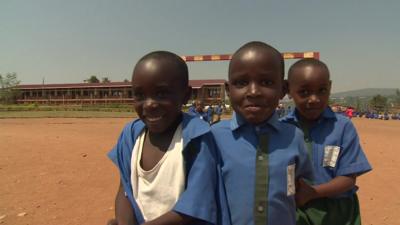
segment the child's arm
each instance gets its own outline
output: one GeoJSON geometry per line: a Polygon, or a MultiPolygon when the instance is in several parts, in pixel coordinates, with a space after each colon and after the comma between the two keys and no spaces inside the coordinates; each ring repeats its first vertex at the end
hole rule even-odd
{"type": "Polygon", "coordinates": [[[193,219],[194,218],[172,211],[170,211],[151,221],[149,221],[143,224],[144,225],[185,225],[192,221],[193,219]]]}
{"type": "Polygon", "coordinates": [[[116,196],[115,203],[115,213],[116,221],[118,225],[135,225],[137,224],[133,211],[131,204],[128,199],[125,195],[124,193],[124,189],[122,184],[120,181],[119,189],[116,196]]]}
{"type": "Polygon", "coordinates": [[[308,184],[301,179],[300,178],[297,184],[296,198],[296,202],[298,206],[302,206],[313,199],[327,197],[333,197],[352,189],[356,182],[356,175],[351,175],[349,176],[338,176],[326,183],[321,184],[312,186],[308,184]]]}

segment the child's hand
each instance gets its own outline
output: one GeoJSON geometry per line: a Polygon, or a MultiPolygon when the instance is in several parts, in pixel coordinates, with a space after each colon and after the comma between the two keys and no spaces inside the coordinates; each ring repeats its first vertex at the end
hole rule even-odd
{"type": "Polygon", "coordinates": [[[297,207],[299,207],[304,205],[311,200],[315,198],[316,198],[316,192],[313,186],[312,186],[308,184],[302,179],[300,178],[296,183],[296,193],[295,198],[297,207]]]}

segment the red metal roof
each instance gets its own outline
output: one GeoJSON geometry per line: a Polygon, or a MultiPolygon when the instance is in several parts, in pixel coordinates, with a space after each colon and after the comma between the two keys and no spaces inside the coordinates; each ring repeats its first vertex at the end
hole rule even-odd
{"type": "Polygon", "coordinates": [[[209,79],[207,80],[189,80],[189,84],[192,88],[196,89],[200,88],[205,85],[222,85],[224,84],[226,80],[222,79],[209,79]]]}
{"type": "MultiPolygon", "coordinates": [[[[24,90],[35,89],[58,89],[79,88],[98,88],[119,87],[130,87],[132,83],[128,82],[111,82],[109,83],[74,83],[52,84],[32,84],[18,85],[18,89],[24,90]]],[[[200,88],[205,85],[223,85],[225,81],[226,80],[220,79],[209,79],[207,80],[191,80],[189,81],[189,85],[196,89],[200,88]]]]}

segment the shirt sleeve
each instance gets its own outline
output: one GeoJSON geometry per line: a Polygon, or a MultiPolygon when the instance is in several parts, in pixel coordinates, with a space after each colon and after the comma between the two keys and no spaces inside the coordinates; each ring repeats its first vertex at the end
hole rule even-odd
{"type": "Polygon", "coordinates": [[[359,138],[355,128],[351,121],[347,121],[349,122],[345,125],[342,140],[341,153],[339,157],[336,174],[336,176],[342,176],[349,175],[353,174],[360,175],[369,171],[373,169],[372,168],[369,163],[363,151],[359,142],[359,138]]]}
{"type": "MultiPolygon", "coordinates": [[[[131,154],[129,150],[133,145],[132,141],[127,138],[127,134],[126,133],[127,128],[126,126],[120,135],[117,143],[113,148],[108,154],[109,159],[117,166],[120,172],[121,180],[125,183],[129,183],[130,175],[130,154],[131,154]]],[[[124,187],[126,187],[125,184],[124,187]]]]}
{"type": "Polygon", "coordinates": [[[180,213],[202,220],[210,224],[216,224],[217,218],[217,204],[215,199],[217,186],[217,173],[215,149],[215,145],[210,133],[200,136],[191,142],[197,142],[194,147],[198,148],[198,153],[187,176],[186,187],[185,191],[181,195],[176,204],[173,210],[180,213]]]}
{"type": "Polygon", "coordinates": [[[125,193],[133,207],[134,212],[136,220],[140,224],[144,222],[144,219],[141,213],[139,208],[133,198],[132,188],[130,180],[131,168],[130,166],[132,151],[134,144],[133,132],[132,131],[133,124],[129,122],[125,127],[119,137],[117,144],[113,148],[108,154],[109,159],[116,165],[119,170],[120,174],[120,179],[123,185],[125,193]]]}

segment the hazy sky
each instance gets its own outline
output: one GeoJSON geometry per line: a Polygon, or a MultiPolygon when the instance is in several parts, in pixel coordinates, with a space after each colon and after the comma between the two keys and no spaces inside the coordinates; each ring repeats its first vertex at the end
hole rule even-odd
{"type": "MultiPolygon", "coordinates": [[[[168,50],[181,55],[208,54],[223,54],[232,53],[244,43],[254,40],[263,41],[272,45],[282,52],[291,51],[320,51],[321,59],[327,63],[331,71],[334,92],[372,87],[387,88],[400,88],[399,64],[400,56],[400,1],[374,1],[370,0],[348,1],[332,1],[278,0],[274,1],[196,0],[145,0],[141,1],[127,0],[0,0],[0,73],[15,72],[23,84],[42,83],[43,77],[46,83],[71,83],[80,82],[92,75],[109,78],[113,81],[121,81],[126,78],[130,79],[134,64],[143,55],[154,50],[168,50]]],[[[226,78],[228,62],[198,62],[189,64],[191,79],[226,78]]],[[[295,61],[287,60],[287,68],[295,61]]]]}

